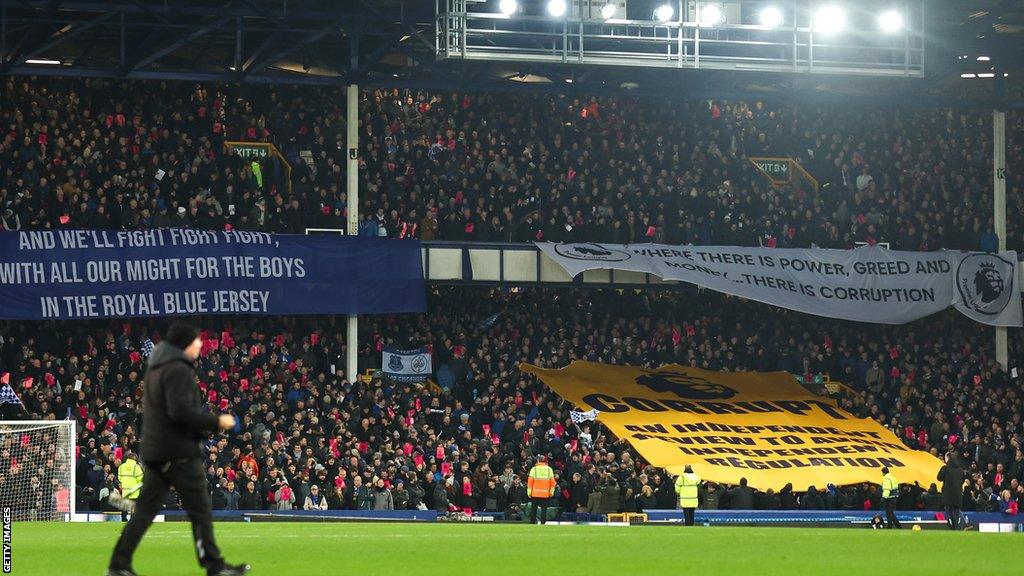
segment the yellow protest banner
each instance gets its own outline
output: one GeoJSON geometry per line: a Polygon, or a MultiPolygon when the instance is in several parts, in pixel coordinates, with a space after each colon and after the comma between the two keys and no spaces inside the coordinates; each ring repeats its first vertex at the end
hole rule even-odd
{"type": "Polygon", "coordinates": [[[598,409],[598,420],[630,444],[653,465],[678,475],[688,463],[702,479],[736,485],[744,477],[752,488],[779,490],[789,482],[797,492],[809,488],[882,481],[881,468],[888,466],[899,482],[928,487],[936,478],[941,462],[931,454],[906,447],[896,435],[873,420],[858,418],[837,407],[831,399],[810,394],[789,373],[717,372],[675,365],[653,369],[575,361],[564,369],[545,369],[522,363],[520,369],[535,375],[560,396],[583,410],[598,409]]]}

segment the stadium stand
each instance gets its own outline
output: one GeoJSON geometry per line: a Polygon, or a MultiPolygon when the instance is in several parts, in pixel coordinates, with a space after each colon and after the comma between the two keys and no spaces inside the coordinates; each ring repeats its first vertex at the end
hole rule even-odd
{"type": "MultiPolygon", "coordinates": [[[[395,90],[363,91],[360,105],[361,235],[449,240],[654,242],[731,245],[852,247],[856,244],[884,242],[899,250],[990,249],[995,241],[991,216],[991,119],[981,112],[904,109],[873,110],[715,101],[617,99],[535,95],[428,93],[395,90]],[[784,155],[798,160],[821,184],[772,188],[746,158],[784,155]]],[[[129,81],[8,78],[3,91],[0,193],[4,229],[83,227],[130,229],[171,226],[250,229],[301,234],[305,228],[344,228],[344,113],[336,90],[307,87],[258,87],[129,81]],[[222,149],[225,141],[272,142],[292,166],[291,181],[278,158],[246,159],[222,149]]],[[[1024,114],[1009,114],[1007,160],[1012,167],[1024,159],[1024,114]]],[[[1023,175],[1008,173],[1008,212],[1024,210],[1023,175]]],[[[1019,222],[1009,219],[1008,249],[1023,248],[1019,222]]]]}
{"type": "MultiPolygon", "coordinates": [[[[939,453],[953,447],[970,463],[973,485],[965,496],[964,510],[996,511],[1001,490],[1010,490],[1015,500],[1024,499],[1020,380],[997,369],[988,337],[951,311],[906,327],[882,327],[830,321],[719,296],[687,292],[643,293],[600,291],[489,291],[476,288],[437,288],[430,293],[430,315],[377,317],[368,322],[360,339],[364,363],[376,363],[383,345],[423,341],[433,348],[438,385],[394,385],[377,378],[351,381],[340,370],[345,353],[337,319],[211,318],[203,322],[213,340],[200,360],[200,379],[212,405],[242,417],[238,434],[209,442],[209,473],[216,508],[301,509],[315,484],[331,509],[369,509],[386,505],[381,493],[389,491],[394,508],[465,508],[514,514],[526,500],[523,479],[533,455],[552,453],[561,484],[560,503],[563,512],[603,513],[674,507],[671,482],[594,423],[577,428],[568,417],[568,406],[514,366],[521,360],[559,367],[574,358],[647,365],[672,361],[715,369],[787,370],[803,376],[811,389],[829,395],[815,375],[848,383],[848,390],[832,395],[855,415],[875,418],[895,431],[909,445],[939,453]],[[281,503],[284,482],[295,496],[281,503]]],[[[129,323],[12,324],[6,329],[0,362],[20,380],[31,376],[38,384],[20,392],[30,412],[44,418],[74,417],[80,423],[79,509],[105,509],[101,496],[116,486],[116,467],[137,438],[139,387],[145,343],[159,327],[158,321],[129,323]]],[[[797,487],[779,494],[755,494],[756,509],[879,509],[877,485],[846,487],[797,487]]],[[[905,486],[900,505],[907,510],[940,509],[933,486],[905,486]]],[[[702,494],[702,509],[729,508],[728,487],[715,487],[702,494]]]]}
{"type": "MultiPolygon", "coordinates": [[[[997,367],[988,333],[949,312],[900,328],[825,320],[688,289],[656,293],[436,288],[429,294],[429,315],[369,317],[362,325],[360,364],[373,367],[384,344],[431,346],[436,385],[399,385],[343,373],[343,321],[338,318],[208,318],[201,322],[209,338],[199,369],[209,403],[242,417],[237,434],[210,441],[208,473],[218,509],[299,509],[326,505],[330,509],[466,509],[520,514],[526,498],[524,477],[534,454],[554,455],[562,511],[598,514],[675,507],[670,481],[595,424],[578,428],[568,418],[568,406],[515,368],[519,361],[559,367],[574,358],[647,365],[675,362],[722,370],[789,370],[860,416],[876,418],[913,446],[941,453],[952,447],[971,465],[972,482],[963,509],[995,512],[1005,489],[1017,503],[1024,499],[1020,377],[997,367]],[[830,393],[816,375],[848,385],[830,393]]],[[[734,245],[851,247],[861,242],[911,250],[993,249],[987,118],[974,112],[896,109],[875,112],[728,102],[413,93],[394,90],[362,93],[360,235],[449,240],[657,242],[734,245]],[[821,187],[770,187],[745,156],[792,156],[818,178],[821,187]]],[[[194,227],[300,233],[306,228],[344,227],[344,118],[335,91],[304,87],[259,87],[7,77],[0,98],[0,209],[3,229],[194,227]],[[291,180],[277,158],[252,161],[222,150],[225,141],[273,142],[292,166],[291,180]]],[[[76,418],[80,429],[77,498],[80,510],[103,510],[119,464],[137,440],[139,388],[148,347],[163,323],[143,322],[5,323],[0,342],[0,371],[9,371],[29,412],[38,418],[76,418]]],[[[756,509],[879,509],[877,486],[828,486],[754,495],[756,509]]],[[[934,486],[904,486],[901,509],[940,509],[934,486]]],[[[1024,115],[1010,114],[1009,165],[1023,161],[1024,115]]],[[[711,487],[701,493],[701,508],[730,508],[730,487],[711,487]]],[[[1024,210],[1021,174],[1011,173],[1008,188],[1010,212],[1024,210]]],[[[0,486],[33,471],[0,458],[0,486]]],[[[1008,248],[1023,249],[1019,219],[1010,219],[1008,248]]],[[[1021,352],[1020,336],[1013,336],[1011,358],[1021,352]]]]}

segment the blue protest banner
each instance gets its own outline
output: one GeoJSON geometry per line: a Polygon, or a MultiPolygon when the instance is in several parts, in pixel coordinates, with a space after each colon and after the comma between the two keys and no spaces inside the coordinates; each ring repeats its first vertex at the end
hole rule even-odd
{"type": "Polygon", "coordinates": [[[0,232],[0,319],[66,319],[204,314],[364,314],[426,311],[420,242],[328,235],[305,236],[236,231],[199,231],[184,228],[140,231],[73,230],[0,232]]]}

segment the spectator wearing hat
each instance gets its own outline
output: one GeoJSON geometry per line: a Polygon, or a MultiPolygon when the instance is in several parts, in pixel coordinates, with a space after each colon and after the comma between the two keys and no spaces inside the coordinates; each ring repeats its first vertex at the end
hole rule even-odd
{"type": "Polygon", "coordinates": [[[303,507],[304,510],[328,510],[328,503],[327,498],[321,495],[319,486],[315,484],[310,487],[310,493],[305,499],[303,507]]]}
{"type": "Polygon", "coordinates": [[[405,510],[409,509],[409,505],[410,497],[409,492],[405,487],[405,482],[402,480],[397,480],[392,490],[393,506],[395,510],[405,510]]]}
{"type": "Polygon", "coordinates": [[[277,510],[292,510],[296,499],[295,493],[291,486],[283,478],[278,480],[274,494],[275,500],[275,506],[277,510]]]}

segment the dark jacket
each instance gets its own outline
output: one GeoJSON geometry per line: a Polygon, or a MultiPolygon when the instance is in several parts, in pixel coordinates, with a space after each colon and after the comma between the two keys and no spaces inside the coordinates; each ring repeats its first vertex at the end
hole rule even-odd
{"type": "Polygon", "coordinates": [[[570,482],[568,486],[569,496],[569,507],[571,512],[575,512],[580,508],[586,508],[591,489],[586,479],[582,479],[578,482],[570,482]]]}
{"type": "Polygon", "coordinates": [[[239,510],[261,510],[263,507],[263,500],[262,496],[258,490],[255,490],[251,493],[244,489],[239,499],[239,510]]]}
{"type": "Polygon", "coordinates": [[[822,499],[815,487],[811,486],[800,500],[800,510],[823,510],[823,504],[822,499]]]}
{"type": "Polygon", "coordinates": [[[528,499],[526,492],[526,485],[520,482],[519,484],[514,483],[509,486],[506,492],[506,511],[508,512],[512,511],[512,507],[517,506],[521,507],[528,499]]]}
{"type": "Polygon", "coordinates": [[[733,510],[749,510],[753,509],[753,490],[747,486],[737,486],[727,492],[730,500],[730,504],[729,508],[733,510]]]}
{"type": "Polygon", "coordinates": [[[678,502],[677,497],[674,491],[672,484],[666,481],[662,481],[655,489],[655,494],[657,501],[657,507],[660,509],[675,509],[678,502]]]}
{"type": "Polygon", "coordinates": [[[395,510],[405,510],[409,508],[409,492],[404,487],[401,489],[396,488],[391,491],[395,510]]]}
{"type": "Polygon", "coordinates": [[[792,484],[788,482],[779,493],[780,510],[793,510],[797,509],[797,503],[795,495],[792,488],[792,484]]]}
{"type": "Polygon", "coordinates": [[[182,350],[166,342],[160,342],[149,357],[148,367],[144,378],[143,393],[144,414],[140,450],[142,458],[150,463],[187,458],[202,458],[200,440],[218,428],[218,416],[202,411],[202,399],[196,382],[194,364],[185,357],[182,350]]]}
{"type": "Polygon", "coordinates": [[[596,513],[605,514],[617,513],[620,509],[619,502],[620,489],[614,478],[608,477],[599,484],[598,490],[601,494],[600,505],[600,510],[596,513]]]}
{"type": "Polygon", "coordinates": [[[435,482],[435,485],[433,490],[434,502],[434,509],[440,513],[444,513],[448,511],[449,503],[448,493],[445,487],[444,480],[435,482]]]}
{"type": "Polygon", "coordinates": [[[419,482],[413,481],[409,483],[408,492],[408,509],[417,509],[420,503],[423,503],[425,495],[424,489],[422,487],[419,482]]]}
{"type": "Polygon", "coordinates": [[[641,512],[657,509],[657,500],[653,493],[649,496],[644,496],[642,492],[635,497],[636,503],[636,509],[641,512]]]}
{"type": "Polygon", "coordinates": [[[943,466],[938,473],[937,479],[942,482],[942,502],[945,507],[950,508],[960,508],[962,504],[963,496],[964,470],[960,468],[955,460],[951,460],[948,464],[943,466]]]}

